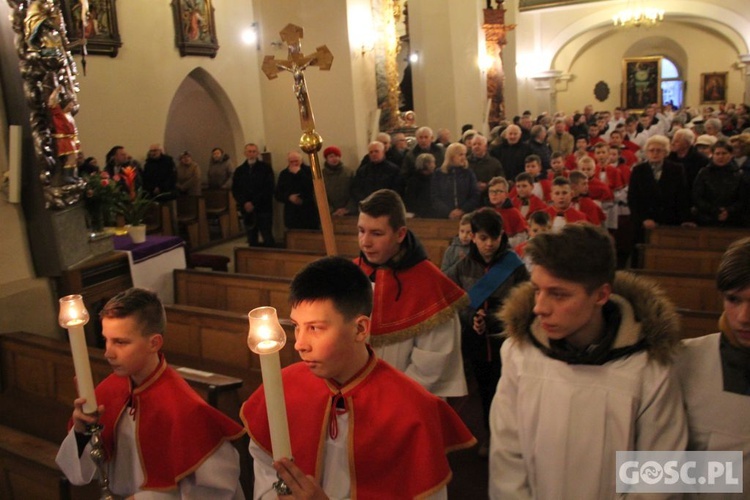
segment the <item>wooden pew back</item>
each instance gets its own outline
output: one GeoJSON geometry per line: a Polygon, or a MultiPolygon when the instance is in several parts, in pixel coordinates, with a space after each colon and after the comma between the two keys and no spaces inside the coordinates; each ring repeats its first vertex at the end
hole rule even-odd
{"type": "Polygon", "coordinates": [[[721,313],[716,311],[697,311],[686,309],[678,308],[678,312],[681,317],[681,338],[687,339],[701,336],[717,332],[719,318],[721,313]]]}
{"type": "Polygon", "coordinates": [[[259,247],[235,247],[234,252],[234,264],[236,273],[287,278],[293,278],[295,274],[308,264],[325,256],[324,253],[297,250],[281,249],[274,249],[259,247]]]}
{"type": "Polygon", "coordinates": [[[711,275],[688,275],[677,273],[671,273],[648,270],[632,270],[636,274],[651,279],[661,286],[677,307],[697,311],[718,312],[723,310],[723,300],[716,288],[715,277],[711,275]]]}
{"type": "Polygon", "coordinates": [[[700,249],[686,249],[665,247],[653,245],[639,245],[639,253],[642,257],[641,266],[646,269],[662,272],[667,272],[708,275],[716,273],[723,254],[722,250],[700,249]]]}
{"type": "MultiPolygon", "coordinates": [[[[286,233],[286,248],[292,250],[297,250],[325,254],[325,247],[321,231],[311,230],[288,230],[286,233]]],[[[436,266],[440,267],[443,255],[451,242],[447,239],[429,238],[419,238],[429,258],[436,266]]],[[[358,238],[356,234],[336,234],[335,237],[339,255],[359,255],[359,249],[358,238]]]]}
{"type": "Polygon", "coordinates": [[[291,280],[287,278],[279,278],[231,273],[220,273],[211,271],[189,270],[174,270],[175,303],[184,305],[236,312],[247,314],[251,310],[260,306],[269,306],[276,307],[279,318],[288,318],[290,313],[290,307],[287,301],[291,280]]]}
{"type": "Polygon", "coordinates": [[[748,236],[748,228],[723,228],[709,227],[687,228],[676,226],[659,226],[647,232],[647,243],[664,247],[684,249],[700,249],[725,251],[729,244],[738,239],[748,236]]]}

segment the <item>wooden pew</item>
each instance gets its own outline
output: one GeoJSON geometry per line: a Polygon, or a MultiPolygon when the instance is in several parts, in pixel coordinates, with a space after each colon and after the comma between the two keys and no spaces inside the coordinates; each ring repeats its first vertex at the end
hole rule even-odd
{"type": "Polygon", "coordinates": [[[290,307],[287,301],[291,280],[287,278],[280,278],[232,273],[220,273],[211,271],[189,270],[174,270],[175,303],[179,304],[247,314],[252,309],[261,306],[269,306],[276,307],[279,318],[288,318],[290,313],[290,307]]]}
{"type": "Polygon", "coordinates": [[[259,247],[235,247],[234,252],[234,260],[235,272],[239,273],[278,277],[291,278],[306,265],[325,256],[325,253],[285,249],[275,249],[259,247]]]}
{"type": "MultiPolygon", "coordinates": [[[[446,239],[450,240],[458,234],[458,221],[446,219],[411,218],[407,220],[407,227],[421,239],[426,238],[446,239]]],[[[357,217],[333,217],[334,231],[337,234],[357,234],[357,217]]]]}
{"type": "MultiPolygon", "coordinates": [[[[0,426],[11,428],[12,433],[0,428],[0,498],[98,498],[97,489],[84,488],[72,487],[60,479],[61,473],[53,463],[57,449],[67,433],[67,423],[72,413],[72,403],[76,396],[73,362],[68,342],[22,332],[0,334],[0,369],[2,376],[0,390],[0,426]]],[[[215,374],[208,375],[186,371],[173,365],[199,394],[237,421],[240,403],[237,391],[242,384],[242,379],[215,374]]],[[[88,348],[94,381],[98,383],[112,372],[101,349],[88,348]]]]}
{"type": "Polygon", "coordinates": [[[707,227],[687,228],[676,226],[660,226],[652,230],[648,230],[646,239],[649,244],[665,247],[684,249],[699,249],[725,251],[729,244],[736,240],[750,235],[750,231],[746,228],[725,228],[707,227]]]}
{"type": "MultiPolygon", "coordinates": [[[[325,247],[321,231],[315,230],[303,230],[288,230],[286,233],[286,248],[292,250],[297,250],[320,253],[325,253],[325,247]]],[[[420,242],[424,247],[429,259],[437,266],[441,264],[443,255],[450,243],[449,239],[427,238],[420,238],[420,242]]],[[[339,255],[359,255],[359,246],[356,234],[336,234],[335,237],[339,255]]]]}
{"type": "Polygon", "coordinates": [[[7,499],[81,500],[94,500],[99,498],[98,484],[93,482],[85,486],[74,486],[69,483],[55,463],[55,458],[59,445],[0,424],[0,498],[7,499]]]}
{"type": "Polygon", "coordinates": [[[692,338],[714,333],[718,331],[718,323],[721,312],[716,311],[697,311],[686,309],[678,308],[677,312],[681,315],[681,338],[692,338]]]}
{"type": "MultiPolygon", "coordinates": [[[[211,372],[218,371],[240,378],[245,382],[239,392],[240,400],[244,401],[262,382],[258,356],[250,351],[247,345],[247,338],[249,325],[246,313],[231,312],[183,305],[169,305],[165,306],[167,316],[167,333],[165,337],[164,352],[170,361],[211,372]]],[[[280,354],[282,368],[301,359],[294,349],[294,327],[288,319],[279,319],[287,335],[287,342],[280,354]]]]}
{"type": "Polygon", "coordinates": [[[631,270],[636,274],[654,281],[664,289],[677,307],[699,311],[714,312],[723,311],[723,300],[716,288],[714,275],[690,275],[649,270],[631,270]]]}
{"type": "Polygon", "coordinates": [[[723,254],[723,250],[680,248],[674,248],[652,245],[638,245],[641,258],[641,268],[664,272],[670,272],[690,274],[715,274],[723,254]]]}

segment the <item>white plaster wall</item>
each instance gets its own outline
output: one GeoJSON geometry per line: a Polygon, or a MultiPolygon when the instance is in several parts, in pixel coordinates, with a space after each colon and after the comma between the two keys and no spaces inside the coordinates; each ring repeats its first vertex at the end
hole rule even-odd
{"type": "MultiPolygon", "coordinates": [[[[174,41],[174,23],[170,2],[155,2],[151,0],[129,0],[117,2],[118,25],[123,44],[117,57],[88,56],[87,76],[79,75],[81,112],[75,117],[85,154],[96,156],[102,165],[107,151],[115,144],[123,145],[137,159],[142,160],[150,143],[164,141],[166,123],[169,107],[175,92],[186,76],[197,67],[202,67],[215,78],[227,94],[239,117],[242,134],[263,143],[263,108],[260,97],[258,70],[260,63],[257,50],[241,43],[240,34],[254,19],[252,3],[246,0],[225,0],[214,2],[219,50],[215,58],[193,56],[181,57],[174,41]]],[[[241,157],[241,144],[238,151],[230,152],[233,158],[241,157]]]]}

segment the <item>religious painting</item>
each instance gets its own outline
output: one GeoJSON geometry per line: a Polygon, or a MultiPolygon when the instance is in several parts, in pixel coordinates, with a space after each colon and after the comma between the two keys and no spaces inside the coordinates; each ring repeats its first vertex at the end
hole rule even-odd
{"type": "Polygon", "coordinates": [[[85,19],[82,18],[82,9],[81,0],[62,0],[62,10],[67,32],[67,37],[70,44],[68,48],[74,53],[81,53],[83,49],[83,42],[85,38],[86,54],[108,55],[115,58],[122,43],[119,34],[116,11],[116,0],[88,0],[89,12],[85,19]]]}
{"type": "Polygon", "coordinates": [[[715,72],[713,73],[702,73],[700,83],[701,81],[700,92],[701,97],[700,102],[702,104],[717,104],[726,102],[727,92],[727,82],[728,72],[715,72]]]}
{"type": "Polygon", "coordinates": [[[217,39],[214,18],[214,9],[211,0],[171,0],[174,14],[176,42],[181,56],[194,55],[215,57],[219,47],[217,39]]]}
{"type": "Polygon", "coordinates": [[[519,11],[525,11],[551,7],[567,6],[577,4],[592,2],[598,0],[519,0],[519,11]]]}
{"type": "Polygon", "coordinates": [[[661,105],[662,101],[661,86],[661,57],[643,57],[639,58],[627,58],[623,60],[622,106],[634,112],[640,112],[650,105],[655,104],[661,105]]]}

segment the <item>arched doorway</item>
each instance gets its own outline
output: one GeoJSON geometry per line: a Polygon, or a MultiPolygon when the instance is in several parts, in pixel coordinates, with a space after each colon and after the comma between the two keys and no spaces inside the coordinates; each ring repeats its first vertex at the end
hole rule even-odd
{"type": "Polygon", "coordinates": [[[206,179],[211,150],[215,147],[220,147],[232,157],[232,161],[239,165],[240,161],[235,155],[242,143],[243,133],[237,114],[229,98],[216,80],[204,68],[197,68],[188,74],[176,91],[169,108],[164,141],[165,150],[176,157],[184,151],[188,150],[201,168],[203,178],[206,179]]]}

